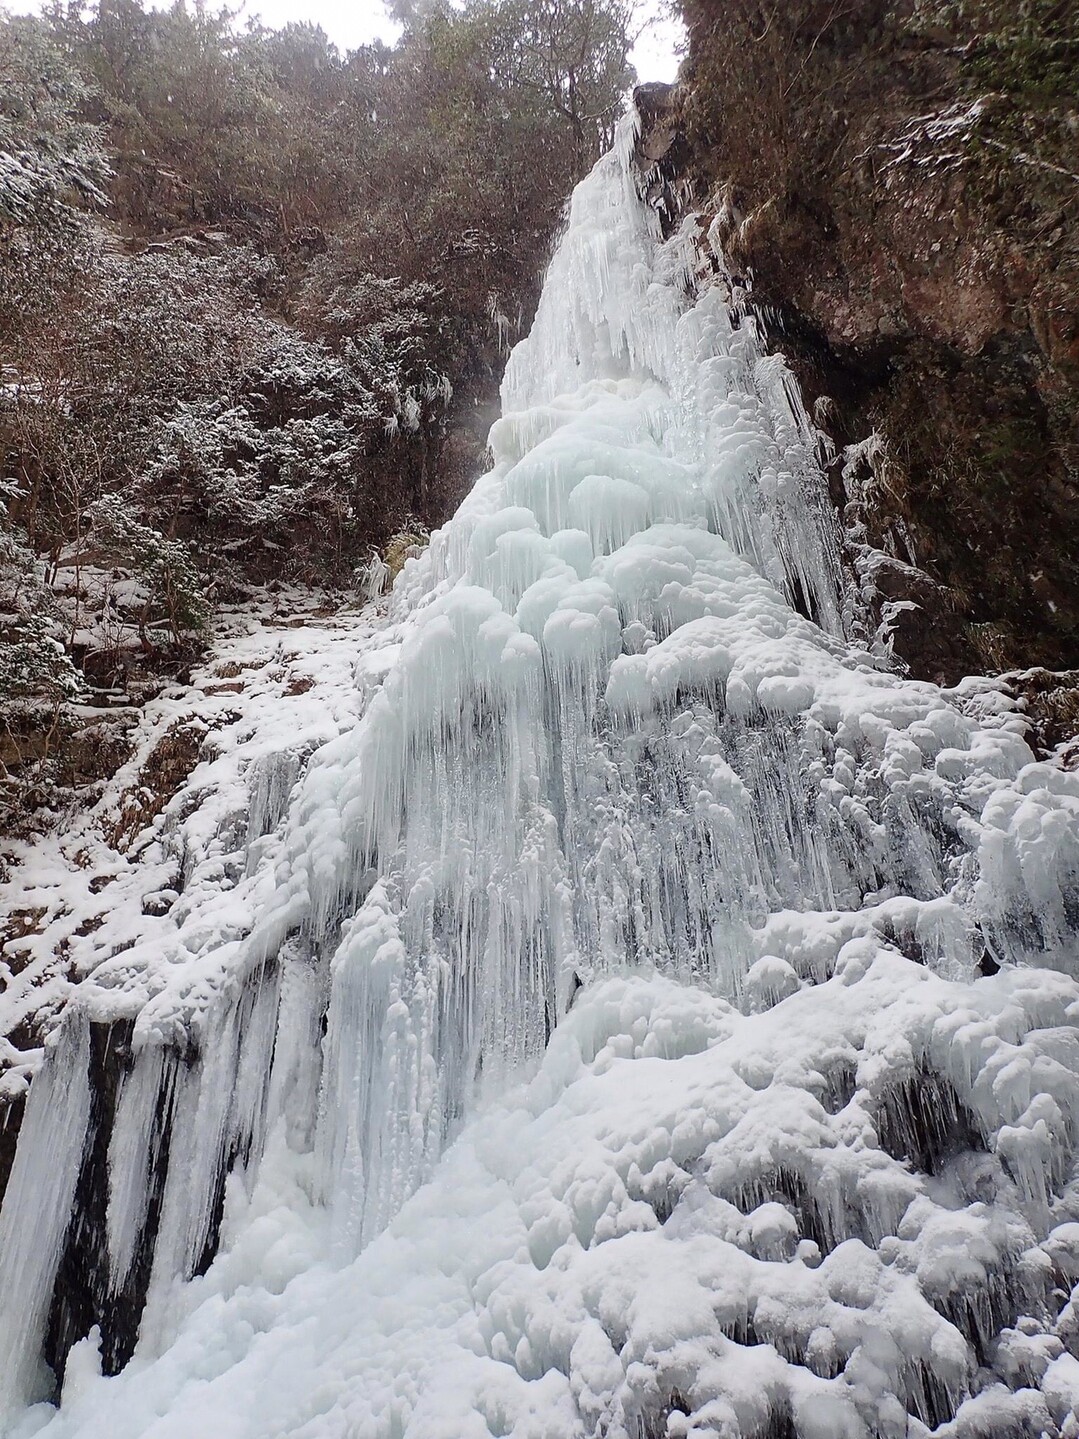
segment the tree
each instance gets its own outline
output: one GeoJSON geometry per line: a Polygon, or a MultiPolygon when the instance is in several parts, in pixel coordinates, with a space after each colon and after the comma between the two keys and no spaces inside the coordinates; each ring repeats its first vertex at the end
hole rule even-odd
{"type": "Polygon", "coordinates": [[[629,58],[636,34],[632,0],[484,0],[478,13],[487,17],[496,46],[503,84],[532,92],[569,127],[573,139],[575,168],[579,171],[593,162],[612,141],[614,125],[622,112],[625,98],[636,77],[629,58]]]}

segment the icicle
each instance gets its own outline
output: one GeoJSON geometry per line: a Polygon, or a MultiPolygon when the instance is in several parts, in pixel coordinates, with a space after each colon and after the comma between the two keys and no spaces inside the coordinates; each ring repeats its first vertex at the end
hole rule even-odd
{"type": "Polygon", "coordinates": [[[0,1424],[10,1421],[21,1406],[49,1396],[56,1379],[45,1370],[42,1355],[45,1326],[56,1272],[73,1210],[73,1202],[87,1135],[91,1105],[89,1086],[90,1028],[86,1012],[77,1005],[69,1011],[44,1068],[32,1086],[22,1133],[0,1218],[0,1424]]]}

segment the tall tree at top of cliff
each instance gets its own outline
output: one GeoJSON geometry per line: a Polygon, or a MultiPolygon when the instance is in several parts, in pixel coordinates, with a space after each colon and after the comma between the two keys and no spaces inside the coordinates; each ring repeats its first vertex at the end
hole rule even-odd
{"type": "Polygon", "coordinates": [[[517,87],[536,96],[568,125],[573,137],[575,166],[581,168],[595,160],[610,143],[622,105],[622,98],[635,77],[628,55],[634,41],[634,6],[624,0],[509,0],[484,0],[477,12],[490,23],[501,79],[508,88],[517,87]]]}
{"type": "MultiPolygon", "coordinates": [[[[470,0],[460,11],[439,0],[392,0],[391,11],[404,24],[404,49],[442,29],[464,43],[482,62],[486,73],[483,88],[499,96],[504,110],[528,116],[541,132],[563,128],[572,139],[574,179],[578,178],[608,145],[635,75],[629,56],[637,33],[635,0],[470,0]]],[[[443,55],[449,73],[453,68],[453,58],[443,55]]],[[[479,97],[473,88],[473,104],[479,97]]]]}

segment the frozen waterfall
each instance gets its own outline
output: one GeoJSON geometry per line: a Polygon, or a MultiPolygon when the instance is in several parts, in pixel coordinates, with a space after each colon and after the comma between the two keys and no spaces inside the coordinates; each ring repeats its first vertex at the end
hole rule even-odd
{"type": "Polygon", "coordinates": [[[357,724],[316,753],[283,805],[297,768],[258,775],[261,819],[249,827],[237,872],[262,876],[266,896],[252,929],[223,932],[212,902],[189,913],[170,953],[127,952],[101,964],[70,1004],[33,1086],[0,1221],[0,1422],[4,1435],[347,1439],[872,1439],[1079,1436],[1079,1027],[1079,776],[1034,759],[1008,701],[988,680],[946,690],[898,678],[864,630],[808,423],[791,376],[719,283],[695,283],[696,229],[662,241],[636,168],[634,118],[576,193],[531,334],[510,356],[488,473],[397,584],[381,679],[357,724]]]}

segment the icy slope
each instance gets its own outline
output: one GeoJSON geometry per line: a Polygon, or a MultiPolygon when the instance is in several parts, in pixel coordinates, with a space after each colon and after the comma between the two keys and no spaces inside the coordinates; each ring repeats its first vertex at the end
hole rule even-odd
{"type": "MultiPolygon", "coordinates": [[[[274,1141],[249,1209],[239,1194],[223,1257],[186,1291],[162,1357],[100,1380],[91,1341],[71,1356],[62,1413],[46,1434],[101,1439],[278,1436],[406,1436],[410,1439],[675,1435],[915,1436],[960,1410],[940,1434],[1057,1434],[1079,1395],[1075,1308],[1051,1325],[1047,1309],[1079,1273],[1079,1228],[1067,1203],[1049,1213],[1033,1176],[1008,1177],[1021,1132],[1050,1122],[1065,1145],[1075,1125],[1076,992],[1063,976],[1018,970],[959,986],[863,939],[840,946],[835,978],[800,990],[763,1014],[746,1016],[705,992],[656,977],[609,980],[585,992],[554,1036],[536,1080],[477,1119],[387,1230],[342,1270],[327,1261],[326,1215],[312,1201],[311,1162],[274,1141]],[[961,1120],[911,1115],[901,1095],[916,1075],[938,1105],[953,1083],[961,1120]],[[1039,1215],[1040,1244],[1023,1208],[1039,1215]]],[[[825,921],[809,929],[804,951],[820,970],[830,968],[842,929],[825,921]]],[[[38,1432],[33,1412],[14,1435],[38,1432]]]]}
{"type": "Polygon", "coordinates": [[[182,963],[105,967],[72,1002],[32,1094],[0,1231],[0,1388],[20,1437],[50,1419],[46,1368],[96,1325],[107,1379],[94,1378],[93,1343],[74,1349],[52,1433],[427,1436],[829,1436],[1072,1433],[1075,1247],[1079,781],[1030,754],[1018,719],[989,681],[950,691],[900,680],[858,643],[858,609],[843,575],[811,431],[780,359],[760,355],[752,322],[732,314],[718,285],[688,294],[689,242],[659,244],[637,192],[630,121],[617,148],[578,189],[530,338],[510,358],[492,468],[394,593],[401,648],[362,716],[315,755],[268,849],[251,851],[260,886],[248,926],[197,929],[182,963]]]}

